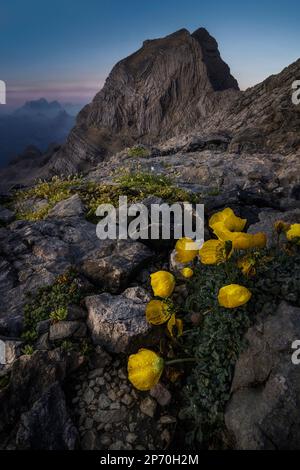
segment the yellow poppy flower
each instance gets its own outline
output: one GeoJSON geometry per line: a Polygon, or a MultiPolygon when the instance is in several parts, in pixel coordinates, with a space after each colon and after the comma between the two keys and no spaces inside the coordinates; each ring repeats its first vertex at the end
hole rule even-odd
{"type": "Polygon", "coordinates": [[[292,224],[286,234],[288,240],[291,241],[297,241],[297,244],[300,244],[300,224],[292,224]]]}
{"type": "Polygon", "coordinates": [[[164,367],[164,361],[159,355],[154,352],[150,350],[144,349],[140,349],[137,354],[131,355],[128,360],[128,376],[129,380],[133,385],[136,388],[141,391],[147,391],[154,387],[159,381],[163,371],[164,367]]]}
{"type": "Polygon", "coordinates": [[[177,262],[185,264],[191,262],[197,257],[198,253],[197,246],[195,242],[192,239],[188,238],[183,238],[179,240],[178,240],[175,247],[176,253],[176,260],[177,262]]]}
{"type": "Polygon", "coordinates": [[[247,303],[250,299],[252,295],[250,291],[246,288],[242,286],[233,284],[224,287],[220,289],[218,297],[219,305],[225,308],[231,309],[239,307],[247,303]]]}
{"type": "Polygon", "coordinates": [[[283,221],[279,220],[280,221],[276,221],[274,225],[274,228],[278,235],[289,230],[291,226],[287,223],[283,221]]]}
{"type": "Polygon", "coordinates": [[[256,249],[261,249],[266,247],[267,242],[267,238],[265,233],[249,234],[244,233],[240,233],[238,237],[236,237],[233,243],[235,249],[239,250],[256,249]]]}
{"type": "Polygon", "coordinates": [[[194,271],[190,268],[185,268],[181,270],[181,273],[184,278],[189,279],[193,277],[194,273],[194,271]]]}
{"type": "Polygon", "coordinates": [[[155,296],[163,298],[166,298],[171,296],[174,290],[175,286],[175,280],[174,276],[170,273],[165,271],[160,271],[151,275],[151,285],[155,296]]]}
{"type": "Polygon", "coordinates": [[[235,239],[239,237],[242,233],[243,232],[232,232],[226,228],[223,222],[219,222],[219,223],[214,224],[213,229],[214,234],[216,235],[218,239],[225,242],[226,241],[230,241],[234,244],[235,239]]]}
{"type": "Polygon", "coordinates": [[[267,241],[266,233],[249,234],[241,232],[231,232],[225,227],[223,223],[218,223],[214,225],[214,231],[215,235],[219,238],[219,240],[225,241],[227,240],[232,242],[234,249],[239,250],[255,249],[265,248],[267,241]]]}
{"type": "Polygon", "coordinates": [[[208,265],[220,264],[228,260],[232,253],[232,243],[230,242],[218,240],[210,240],[205,242],[203,246],[199,251],[200,260],[203,264],[208,265]]]}
{"type": "Polygon", "coordinates": [[[247,256],[246,257],[239,259],[237,263],[238,267],[241,269],[243,274],[247,277],[252,277],[256,275],[256,271],[255,266],[256,263],[254,258],[247,256]]]}
{"type": "Polygon", "coordinates": [[[228,230],[234,232],[242,232],[246,226],[247,220],[245,219],[240,218],[235,215],[233,210],[229,208],[227,208],[222,211],[215,214],[210,218],[209,223],[210,228],[214,229],[214,225],[218,223],[223,223],[224,227],[228,230]]]}
{"type": "Polygon", "coordinates": [[[161,325],[167,322],[171,316],[171,312],[169,306],[165,302],[158,300],[152,300],[147,304],[146,309],[146,318],[149,323],[153,325],[161,325]]]}
{"type": "Polygon", "coordinates": [[[174,313],[170,318],[167,325],[167,328],[172,338],[173,336],[174,338],[174,333],[173,331],[175,327],[177,330],[177,335],[178,337],[182,336],[183,332],[183,323],[181,319],[177,319],[174,313]]]}

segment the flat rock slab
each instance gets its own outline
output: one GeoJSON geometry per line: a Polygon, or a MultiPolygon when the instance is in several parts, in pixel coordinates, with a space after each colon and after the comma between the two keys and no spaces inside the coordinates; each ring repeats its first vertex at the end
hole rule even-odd
{"type": "Polygon", "coordinates": [[[70,338],[82,338],[86,336],[86,326],[83,322],[73,321],[60,321],[53,324],[50,328],[49,337],[50,341],[64,340],[70,338]]]}
{"type": "Polygon", "coordinates": [[[232,396],[227,407],[225,418],[227,428],[234,435],[236,442],[236,448],[242,450],[295,450],[299,448],[300,436],[300,365],[293,365],[292,358],[293,351],[292,346],[293,342],[300,339],[300,309],[282,302],[274,315],[269,317],[262,323],[249,329],[246,336],[249,346],[241,355],[236,365],[232,389],[232,396]]]}
{"type": "Polygon", "coordinates": [[[151,250],[141,243],[124,240],[120,240],[114,241],[106,240],[102,242],[102,249],[89,254],[84,260],[80,268],[81,273],[83,274],[94,283],[103,287],[114,293],[117,293],[124,289],[132,277],[141,269],[153,258],[154,254],[151,250]]]}
{"type": "Polygon", "coordinates": [[[48,218],[60,218],[75,217],[79,217],[84,215],[85,209],[83,204],[78,194],[74,194],[74,195],[67,199],[61,201],[52,208],[48,215],[48,218]]]}
{"type": "Polygon", "coordinates": [[[109,351],[117,353],[125,352],[132,341],[136,339],[144,336],[149,332],[151,327],[146,321],[145,312],[146,304],[150,297],[147,292],[140,288],[129,288],[121,295],[114,296],[108,293],[104,293],[100,295],[87,297],[85,300],[88,311],[88,319],[87,323],[93,339],[94,343],[106,346],[109,351]]]}

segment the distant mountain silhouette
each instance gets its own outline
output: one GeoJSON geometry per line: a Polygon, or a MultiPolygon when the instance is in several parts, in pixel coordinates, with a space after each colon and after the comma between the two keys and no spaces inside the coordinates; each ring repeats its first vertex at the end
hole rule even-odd
{"type": "Polygon", "coordinates": [[[74,125],[75,121],[75,115],[73,114],[75,107],[71,104],[63,105],[57,101],[48,102],[45,98],[26,102],[23,106],[19,108],[10,114],[4,115],[0,115],[0,166],[3,166],[23,152],[25,148],[31,145],[35,146],[43,152],[46,150],[50,143],[55,142],[59,144],[64,142],[69,132],[74,125]],[[65,108],[72,110],[69,115],[65,108]]]}

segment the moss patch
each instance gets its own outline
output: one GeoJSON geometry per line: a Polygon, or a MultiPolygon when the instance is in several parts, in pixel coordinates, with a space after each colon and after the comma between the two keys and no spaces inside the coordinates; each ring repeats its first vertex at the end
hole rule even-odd
{"type": "Polygon", "coordinates": [[[94,222],[97,221],[95,214],[97,207],[102,204],[111,204],[116,207],[119,203],[119,197],[127,195],[129,203],[139,202],[149,196],[157,196],[170,203],[181,201],[185,201],[194,203],[199,202],[199,197],[175,186],[170,179],[162,175],[156,175],[151,173],[141,172],[137,172],[132,174],[128,173],[115,178],[114,182],[110,184],[105,184],[94,182],[84,182],[78,177],[65,180],[55,176],[50,182],[40,182],[36,186],[25,191],[18,191],[15,196],[14,203],[18,205],[24,201],[34,198],[47,200],[48,204],[40,209],[25,211],[20,210],[17,214],[17,219],[34,221],[44,219],[52,208],[59,202],[68,198],[74,194],[79,194],[87,209],[87,219],[94,222]]]}
{"type": "Polygon", "coordinates": [[[135,146],[131,148],[130,148],[127,153],[128,157],[139,158],[145,158],[150,156],[150,151],[144,147],[140,146],[135,146]]]}
{"type": "Polygon", "coordinates": [[[66,273],[58,277],[53,285],[40,288],[36,294],[32,298],[29,294],[28,301],[24,308],[24,322],[25,330],[22,336],[25,341],[30,345],[34,343],[38,337],[37,330],[37,324],[41,321],[49,319],[55,321],[59,321],[66,318],[66,309],[69,304],[75,304],[79,305],[81,301],[88,293],[87,289],[83,288],[78,277],[76,272],[69,271],[66,273]]]}
{"type": "Polygon", "coordinates": [[[22,202],[32,199],[43,199],[49,203],[38,210],[19,210],[16,215],[16,219],[34,221],[44,219],[52,208],[59,202],[68,198],[77,191],[76,189],[82,180],[78,177],[63,179],[56,176],[49,181],[42,181],[35,185],[34,187],[27,190],[23,190],[16,192],[14,199],[14,204],[18,206],[22,207],[22,202]]]}

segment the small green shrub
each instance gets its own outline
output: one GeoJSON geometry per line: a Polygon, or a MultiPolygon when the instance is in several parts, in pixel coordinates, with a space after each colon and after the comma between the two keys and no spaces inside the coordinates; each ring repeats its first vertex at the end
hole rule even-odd
{"type": "Polygon", "coordinates": [[[38,322],[51,318],[56,321],[59,321],[65,318],[67,310],[66,309],[69,304],[80,304],[81,301],[88,293],[86,289],[82,288],[79,280],[75,271],[68,271],[68,272],[58,277],[53,285],[40,288],[37,293],[31,299],[30,297],[24,308],[24,320],[25,330],[22,337],[27,343],[31,344],[36,340],[38,335],[36,330],[38,322]]]}
{"type": "Polygon", "coordinates": [[[27,344],[27,346],[26,344],[22,350],[22,354],[25,355],[32,355],[34,353],[34,349],[32,345],[27,344]]]}
{"type": "Polygon", "coordinates": [[[57,322],[66,320],[67,316],[67,310],[66,306],[60,306],[50,313],[49,317],[53,322],[57,322]]]}
{"type": "Polygon", "coordinates": [[[61,344],[61,348],[66,352],[69,352],[73,351],[74,347],[73,343],[71,342],[73,341],[67,340],[63,340],[61,344]]]}
{"type": "Polygon", "coordinates": [[[131,148],[130,148],[127,153],[128,157],[145,158],[150,156],[151,155],[149,150],[144,147],[140,146],[135,146],[131,148]]]}

